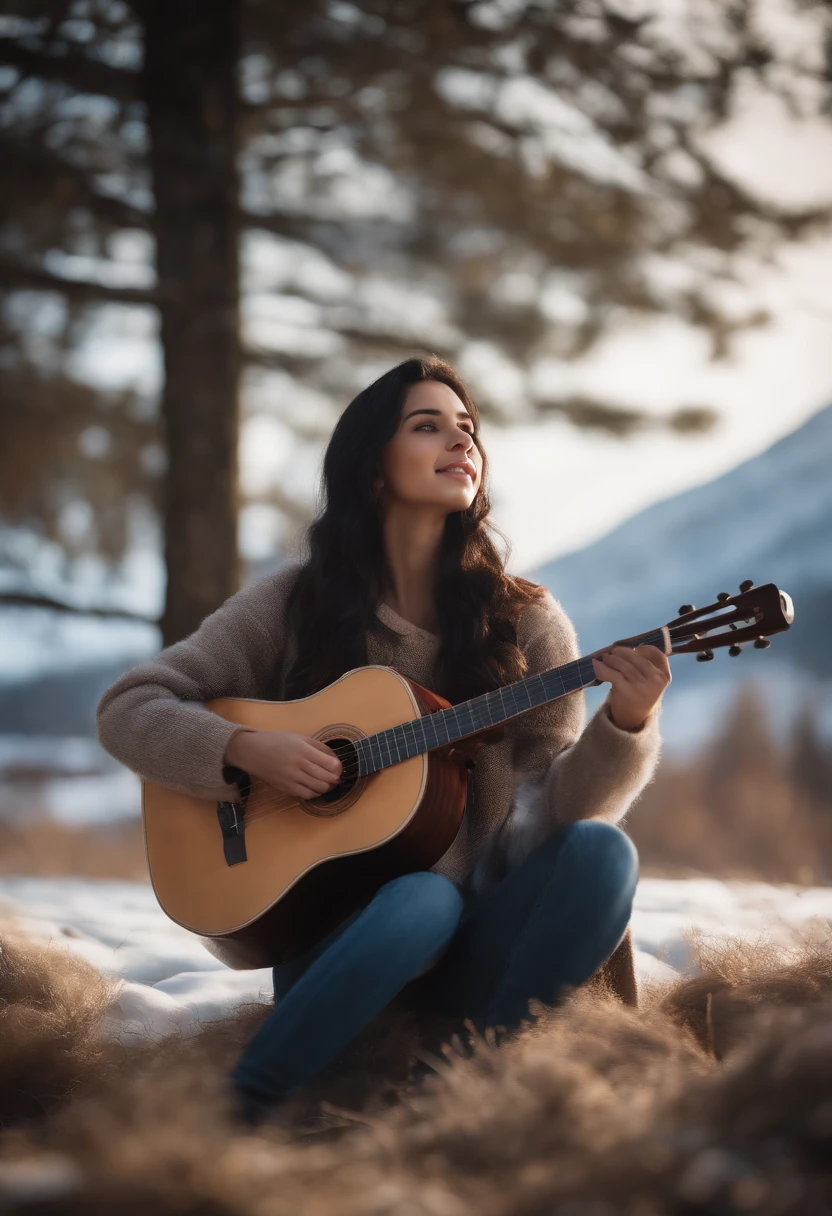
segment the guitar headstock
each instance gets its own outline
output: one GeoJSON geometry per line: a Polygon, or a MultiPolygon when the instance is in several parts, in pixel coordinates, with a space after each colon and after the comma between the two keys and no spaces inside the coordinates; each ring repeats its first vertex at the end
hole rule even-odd
{"type": "Polygon", "coordinates": [[[794,620],[794,607],[790,596],[772,583],[755,587],[751,579],[740,584],[740,593],[733,596],[726,592],[720,592],[715,603],[696,610],[693,605],[684,605],[679,609],[680,615],[665,626],[670,638],[672,654],[697,653],[697,661],[707,661],[713,658],[714,649],[727,646],[732,657],[740,654],[742,642],[751,641],[757,649],[770,646],[768,636],[787,630],[794,620]]]}

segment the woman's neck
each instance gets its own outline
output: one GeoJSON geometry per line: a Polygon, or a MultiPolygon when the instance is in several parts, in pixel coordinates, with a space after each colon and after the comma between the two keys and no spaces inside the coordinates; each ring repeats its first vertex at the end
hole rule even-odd
{"type": "Polygon", "coordinates": [[[415,625],[430,632],[436,632],[435,586],[439,555],[445,524],[445,517],[416,511],[390,504],[385,514],[383,532],[389,580],[382,593],[384,601],[397,615],[415,625]]]}

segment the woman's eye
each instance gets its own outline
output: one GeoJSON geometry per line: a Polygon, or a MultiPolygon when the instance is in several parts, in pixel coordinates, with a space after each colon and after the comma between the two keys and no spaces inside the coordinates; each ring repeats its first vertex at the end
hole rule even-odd
{"type": "MultiPolygon", "coordinates": [[[[435,424],[429,423],[420,424],[414,429],[417,431],[426,428],[437,429],[435,424]]],[[[468,428],[462,428],[468,436],[474,437],[474,432],[468,428]]]]}

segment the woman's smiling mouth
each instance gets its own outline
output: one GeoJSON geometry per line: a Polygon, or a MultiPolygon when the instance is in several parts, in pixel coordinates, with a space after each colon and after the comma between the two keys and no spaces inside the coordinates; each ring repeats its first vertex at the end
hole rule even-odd
{"type": "Polygon", "coordinates": [[[441,473],[454,477],[458,479],[467,478],[473,481],[476,474],[474,466],[468,460],[444,467],[436,472],[441,473]]]}

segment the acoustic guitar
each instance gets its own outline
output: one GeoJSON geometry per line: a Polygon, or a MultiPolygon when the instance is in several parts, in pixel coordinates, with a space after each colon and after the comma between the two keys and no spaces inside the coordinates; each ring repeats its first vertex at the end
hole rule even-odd
{"type": "MultiPolygon", "coordinates": [[[[454,706],[392,668],[374,665],[354,669],[312,696],[284,702],[228,698],[207,700],[205,707],[229,721],[266,730],[292,730],[327,743],[343,761],[340,784],[308,802],[282,794],[263,781],[240,776],[238,801],[213,803],[144,780],[142,791],[143,830],[150,877],[159,905],[172,920],[201,937],[209,951],[234,969],[259,968],[290,961],[367,903],[382,884],[403,873],[431,868],[453,843],[464,814],[471,761],[465,742],[499,731],[503,724],[544,704],[598,684],[591,661],[600,651],[454,706]]],[[[685,604],[676,619],[656,629],[612,644],[656,646],[668,656],[695,652],[699,661],[712,660],[714,649],[728,645],[735,656],[745,641],[760,649],[769,646],[768,636],[789,629],[795,615],[791,598],[772,583],[756,587],[747,579],[736,596],[721,592],[716,602],[700,610],[685,604]]]]}

